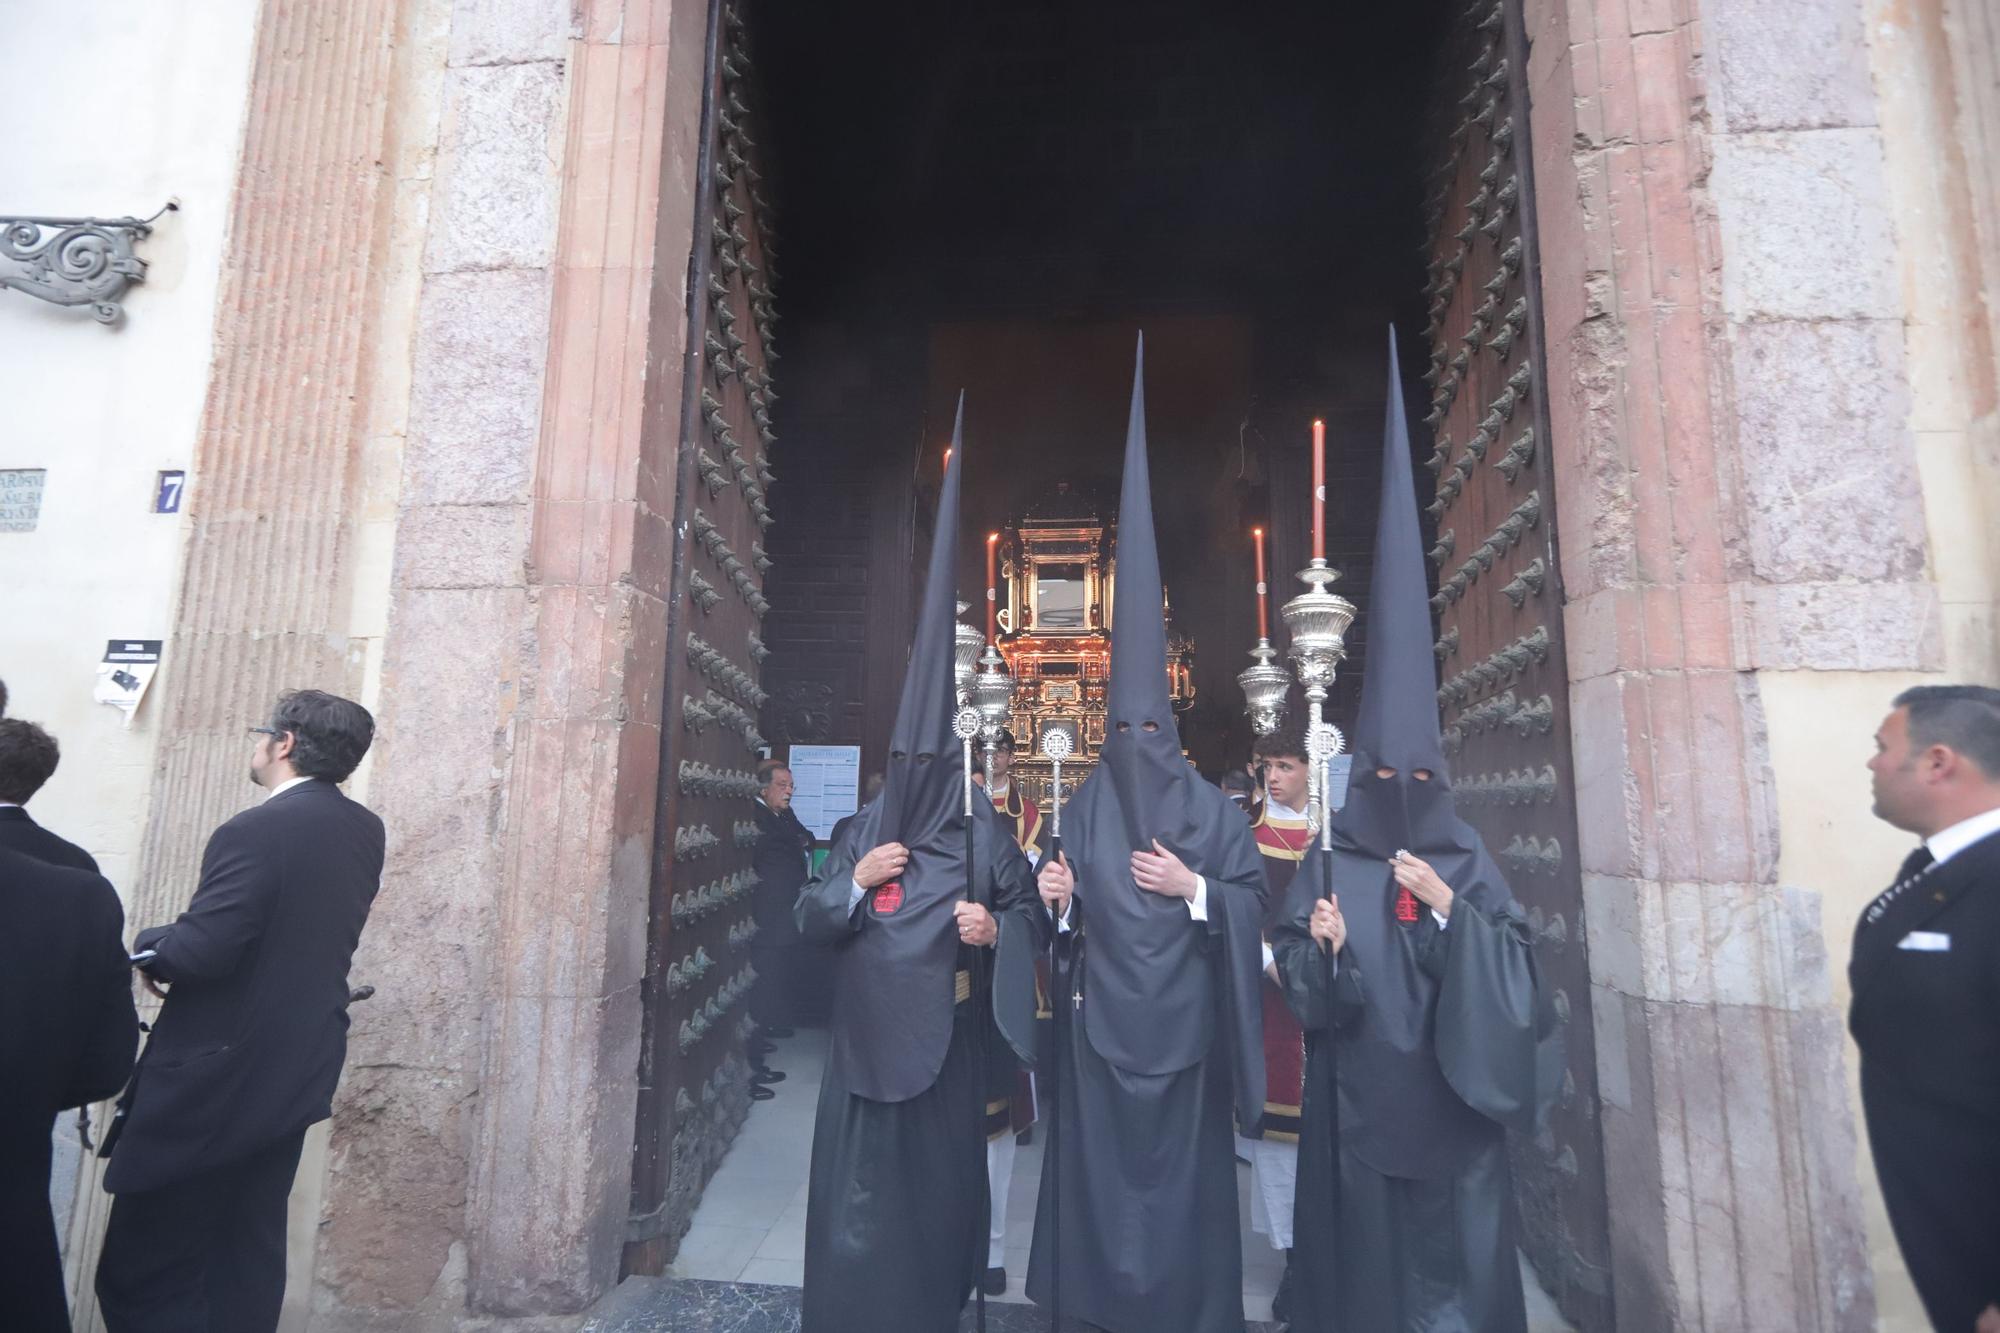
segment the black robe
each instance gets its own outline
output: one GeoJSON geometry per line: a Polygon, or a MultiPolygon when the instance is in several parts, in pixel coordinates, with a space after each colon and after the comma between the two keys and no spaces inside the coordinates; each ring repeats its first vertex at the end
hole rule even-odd
{"type": "Polygon", "coordinates": [[[1055,985],[1057,1155],[1045,1156],[1027,1283],[1029,1298],[1050,1305],[1060,1273],[1063,1313],[1118,1333],[1239,1333],[1243,1327],[1242,1270],[1232,1112],[1256,1125],[1264,1100],[1259,998],[1264,880],[1261,860],[1241,813],[1208,783],[1190,784],[1190,817],[1182,837],[1162,840],[1207,883],[1207,921],[1194,921],[1185,902],[1141,891],[1130,877],[1131,840],[1115,809],[1116,792],[1094,774],[1064,811],[1064,851],[1075,875],[1075,936],[1062,944],[1068,960],[1055,985]]]}
{"type": "Polygon", "coordinates": [[[1332,852],[1333,886],[1349,924],[1349,940],[1335,961],[1308,935],[1311,910],[1326,888],[1326,854],[1313,849],[1295,879],[1272,943],[1288,1002],[1307,1031],[1307,1057],[1295,1215],[1292,1326],[1299,1333],[1506,1333],[1526,1329],[1517,1255],[1515,1208],[1506,1152],[1506,1128],[1532,1132],[1561,1063],[1551,1017],[1537,987],[1528,925],[1480,847],[1455,864],[1433,864],[1456,894],[1447,926],[1441,928],[1426,908],[1413,923],[1395,919],[1396,891],[1385,861],[1353,848],[1332,852]]]}
{"type": "MultiPolygon", "coordinates": [[[[963,896],[963,825],[938,831],[916,848],[894,894],[884,885],[849,912],[854,864],[882,841],[880,809],[873,805],[860,812],[796,904],[800,934],[834,947],[835,992],[830,1051],[817,1112],[810,1171],[802,1307],[802,1333],[956,1330],[960,1308],[985,1268],[988,1228],[983,1120],[984,1071],[978,1062],[979,1033],[989,1022],[985,1003],[954,1001],[955,974],[974,960],[958,943],[952,908],[963,896]]],[[[980,900],[1000,919],[1000,941],[981,963],[991,970],[1001,1029],[1020,1038],[1025,1057],[1033,1015],[1032,957],[1046,938],[1030,867],[984,800],[975,802],[975,868],[980,900]]]]}

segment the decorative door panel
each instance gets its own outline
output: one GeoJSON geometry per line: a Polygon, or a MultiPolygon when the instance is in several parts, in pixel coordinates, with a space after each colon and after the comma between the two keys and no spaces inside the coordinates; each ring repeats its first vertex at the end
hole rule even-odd
{"type": "Polygon", "coordinates": [[[1518,0],[1480,0],[1450,29],[1433,107],[1435,188],[1429,202],[1429,366],[1433,536],[1441,707],[1458,806],[1499,859],[1536,932],[1541,975],[1565,1032],[1567,1073],[1549,1128],[1538,1140],[1512,1145],[1526,1248],[1567,1315],[1587,1330],[1611,1328],[1608,1227],[1579,875],[1560,571],[1557,565],[1528,127],[1527,50],[1518,0]]]}
{"type": "Polygon", "coordinates": [[[696,201],[696,246],[688,268],[691,294],[675,517],[678,534],[661,749],[660,812],[657,824],[631,1217],[627,1229],[626,1270],[657,1274],[670,1261],[706,1182],[737,1132],[750,1104],[746,1053],[756,881],[750,865],[757,834],[758,715],[768,698],[759,681],[766,651],[761,640],[769,508],[773,342],[773,250],[752,121],[752,65],[739,12],[712,4],[696,201]]]}

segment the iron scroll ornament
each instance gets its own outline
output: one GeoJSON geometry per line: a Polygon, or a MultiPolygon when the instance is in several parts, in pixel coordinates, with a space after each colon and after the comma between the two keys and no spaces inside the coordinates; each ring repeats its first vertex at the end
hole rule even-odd
{"type": "Polygon", "coordinates": [[[151,233],[152,223],[166,212],[178,210],[178,201],[171,201],[150,218],[79,218],[0,216],[0,288],[12,288],[59,306],[88,306],[94,318],[105,324],[117,323],[123,314],[121,300],[131,284],[143,282],[147,265],[135,252],[136,243],[151,233]]]}

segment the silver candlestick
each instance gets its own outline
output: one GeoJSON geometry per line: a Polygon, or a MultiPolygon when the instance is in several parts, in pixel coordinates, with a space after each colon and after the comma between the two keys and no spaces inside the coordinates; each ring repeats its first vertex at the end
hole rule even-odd
{"type": "Polygon", "coordinates": [[[1237,680],[1246,698],[1246,710],[1255,733],[1260,736],[1268,735],[1277,730],[1283,721],[1287,695],[1291,681],[1290,673],[1276,663],[1277,654],[1266,638],[1261,638],[1250,654],[1255,663],[1238,674],[1237,680]]]}
{"type": "Polygon", "coordinates": [[[1344,636],[1357,611],[1351,602],[1327,589],[1339,576],[1323,558],[1316,558],[1297,576],[1308,588],[1284,604],[1281,613],[1290,633],[1289,657],[1311,710],[1307,742],[1309,752],[1308,829],[1319,835],[1323,849],[1329,845],[1330,831],[1328,796],[1330,788],[1329,760],[1342,749],[1344,738],[1324,717],[1324,706],[1340,662],[1345,656],[1344,636]]]}
{"type": "Polygon", "coordinates": [[[993,645],[987,643],[984,653],[979,659],[980,670],[972,679],[970,690],[971,705],[978,712],[989,783],[993,757],[996,753],[998,737],[1010,712],[1013,683],[1005,668],[1004,660],[993,645]]]}
{"type": "MultiPolygon", "coordinates": [[[[958,702],[962,704],[969,702],[975,672],[985,640],[979,629],[959,619],[955,623],[955,635],[953,672],[958,702]]],[[[961,618],[971,605],[961,600],[956,603],[957,613],[961,618]]]]}

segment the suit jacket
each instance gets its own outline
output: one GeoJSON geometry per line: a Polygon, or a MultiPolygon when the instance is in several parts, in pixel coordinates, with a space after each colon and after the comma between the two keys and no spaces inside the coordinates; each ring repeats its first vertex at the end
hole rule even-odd
{"type": "Polygon", "coordinates": [[[791,808],[776,812],[760,803],[755,813],[760,835],[753,852],[752,866],[760,881],[755,891],[755,914],[759,927],[759,942],[767,946],[797,944],[800,938],[791,917],[797,897],[809,877],[807,857],[816,840],[791,808]]]}
{"type": "Polygon", "coordinates": [[[1926,873],[1873,923],[1858,924],[1850,966],[1852,997],[1848,1024],[1870,1075],[1888,1075],[1902,1095],[1983,1115],[2000,1125],[2000,833],[1982,839],[1926,873]],[[1914,932],[1921,932],[1918,942],[1948,942],[1948,948],[1899,948],[1914,932]]]}
{"type": "Polygon", "coordinates": [[[49,1194],[52,1128],[59,1111],[113,1096],[127,1079],[137,1047],[138,1031],[119,900],[109,883],[94,873],[55,866],[17,852],[0,849],[0,921],[5,921],[9,957],[0,971],[0,1070],[5,1070],[6,1090],[0,1097],[0,1279],[0,1307],[10,1328],[67,1329],[66,1299],[49,1194]]]}
{"type": "Polygon", "coordinates": [[[331,1114],[331,1101],[345,1057],[350,963],[379,884],[386,844],[381,819],[328,782],[315,780],[287,790],[223,823],[207,843],[199,884],[187,909],[174,923],[139,932],[133,950],[158,950],[147,971],[172,985],[121,1107],[121,1120],[110,1140],[106,1189],[118,1193],[152,1190],[234,1161],[331,1114]]]}
{"type": "Polygon", "coordinates": [[[99,868],[93,857],[83,849],[37,824],[23,807],[16,806],[0,807],[0,847],[24,854],[47,863],[97,874],[99,868]]]}

